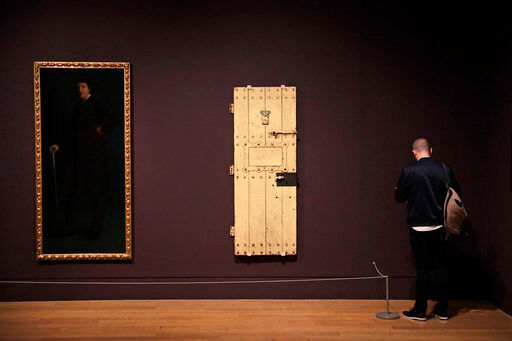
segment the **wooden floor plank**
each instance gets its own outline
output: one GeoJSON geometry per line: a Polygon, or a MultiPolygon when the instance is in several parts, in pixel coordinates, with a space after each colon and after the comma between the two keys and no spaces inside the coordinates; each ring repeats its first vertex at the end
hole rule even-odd
{"type": "MultiPolygon", "coordinates": [[[[452,318],[448,321],[442,321],[432,318],[425,322],[414,322],[403,319],[388,321],[377,319],[374,313],[385,310],[385,302],[373,300],[158,300],[128,301],[69,301],[47,302],[0,302],[0,340],[16,340],[67,340],[81,341],[142,340],[158,341],[163,340],[413,340],[512,340],[512,318],[486,302],[468,302],[458,301],[451,304],[452,318]]],[[[412,306],[412,301],[390,301],[390,309],[398,313],[412,306]]]]}

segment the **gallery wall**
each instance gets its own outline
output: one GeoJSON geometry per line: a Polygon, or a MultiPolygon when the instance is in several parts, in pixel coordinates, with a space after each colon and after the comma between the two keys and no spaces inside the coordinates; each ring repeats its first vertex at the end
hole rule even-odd
{"type": "MultiPolygon", "coordinates": [[[[502,88],[507,80],[497,83],[495,61],[503,57],[506,34],[488,37],[505,25],[505,12],[498,8],[463,8],[439,3],[419,4],[400,2],[343,4],[323,1],[264,1],[251,4],[232,1],[107,1],[69,2],[47,1],[19,4],[11,0],[0,4],[0,39],[2,74],[0,81],[1,187],[0,276],[3,280],[158,281],[374,276],[372,260],[391,276],[392,298],[411,298],[414,291],[414,270],[409,245],[404,206],[393,203],[393,189],[403,165],[413,161],[409,146],[414,138],[427,135],[433,143],[434,157],[450,164],[456,173],[472,223],[471,246],[462,238],[454,252],[453,281],[470,283],[452,293],[458,297],[493,299],[511,309],[510,296],[493,296],[489,286],[508,288],[512,279],[507,267],[510,218],[503,213],[510,205],[509,174],[488,166],[506,159],[492,147],[500,146],[507,157],[510,121],[508,102],[491,94],[491,85],[502,88]],[[133,260],[129,262],[85,262],[39,263],[35,260],[35,233],[33,61],[126,61],[132,64],[133,138],[133,260]],[[235,258],[229,228],[233,223],[233,180],[226,171],[233,160],[233,121],[227,110],[235,86],[278,86],[284,84],[297,87],[298,171],[301,185],[298,194],[298,256],[294,258],[235,258]],[[496,259],[489,262],[489,249],[494,250],[496,259]],[[499,200],[501,211],[488,200],[499,200]]],[[[57,285],[1,284],[1,300],[155,298],[383,298],[383,281],[345,281],[301,284],[195,285],[57,285]]]]}
{"type": "MultiPolygon", "coordinates": [[[[512,252],[509,251],[512,244],[512,217],[509,212],[512,205],[512,117],[511,113],[512,107],[512,89],[510,85],[510,80],[512,76],[512,64],[509,57],[512,50],[512,45],[509,39],[503,41],[500,47],[502,52],[496,61],[495,66],[497,71],[491,89],[494,96],[488,112],[490,116],[487,172],[484,180],[487,189],[484,193],[486,205],[489,243],[485,253],[492,278],[492,295],[494,302],[497,302],[502,309],[510,314],[512,310],[512,296],[510,292],[512,285],[512,275],[509,267],[512,262],[512,252]]],[[[499,38],[510,37],[510,27],[505,27],[498,35],[499,38]]]]}

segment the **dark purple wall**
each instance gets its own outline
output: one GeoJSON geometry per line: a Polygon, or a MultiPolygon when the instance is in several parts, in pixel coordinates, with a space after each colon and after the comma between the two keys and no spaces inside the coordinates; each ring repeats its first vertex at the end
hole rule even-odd
{"type": "Polygon", "coordinates": [[[492,74],[494,78],[492,89],[492,101],[488,111],[490,119],[489,126],[489,140],[487,156],[487,170],[485,179],[486,187],[485,196],[489,239],[486,251],[486,256],[492,279],[492,289],[493,301],[500,305],[507,313],[512,314],[512,272],[509,267],[512,262],[511,246],[512,242],[512,216],[510,212],[512,205],[512,87],[511,83],[512,75],[512,62],[510,57],[512,52],[512,44],[510,40],[511,32],[510,27],[504,27],[501,31],[497,33],[497,39],[501,38],[500,52],[495,64],[495,70],[492,74]]]}
{"type": "MultiPolygon", "coordinates": [[[[167,280],[197,278],[272,278],[373,275],[372,260],[392,276],[392,297],[412,297],[414,272],[409,246],[404,207],[393,202],[392,191],[402,166],[413,161],[409,146],[415,137],[427,135],[434,144],[435,157],[451,164],[461,184],[479,244],[476,254],[461,256],[469,265],[474,258],[482,263],[478,281],[458,296],[489,297],[482,289],[489,277],[485,254],[488,243],[488,216],[481,193],[490,185],[484,178],[490,126],[501,127],[486,108],[489,97],[489,65],[500,42],[488,38],[502,18],[503,11],[440,5],[411,5],[408,1],[343,5],[320,1],[263,1],[248,5],[242,2],[137,1],[38,2],[20,5],[13,1],[1,3],[0,42],[2,70],[0,80],[0,133],[2,137],[0,185],[1,259],[0,276],[4,279],[112,279],[167,280]],[[35,258],[33,92],[32,62],[40,60],[93,61],[129,61],[133,67],[134,260],[128,263],[36,263],[35,258]],[[228,228],[233,222],[233,179],[227,175],[227,166],[233,161],[232,118],[227,112],[227,104],[232,102],[232,87],[249,85],[258,86],[294,85],[298,90],[298,166],[301,185],[299,190],[298,253],[297,259],[255,258],[250,262],[234,258],[228,228]]],[[[320,297],[365,298],[382,297],[384,283],[364,281],[316,284],[179,287],[159,286],[126,286],[118,287],[1,285],[1,299],[268,297],[320,297]]],[[[458,271],[455,280],[470,282],[467,272],[458,271]]],[[[505,262],[496,262],[497,271],[506,272],[505,262]]],[[[495,248],[509,257],[509,249],[495,248]]],[[[504,226],[496,232],[509,235],[504,226]]],[[[502,121],[508,116],[507,107],[502,114],[502,121]]],[[[510,191],[503,194],[510,204],[510,191]]]]}

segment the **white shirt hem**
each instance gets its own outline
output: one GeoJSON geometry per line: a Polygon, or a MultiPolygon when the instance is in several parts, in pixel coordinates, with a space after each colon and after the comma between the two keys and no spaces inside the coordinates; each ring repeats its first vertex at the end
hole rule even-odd
{"type": "Polygon", "coordinates": [[[438,229],[442,227],[444,225],[438,225],[436,226],[413,226],[412,229],[419,232],[424,232],[433,231],[438,229]]]}

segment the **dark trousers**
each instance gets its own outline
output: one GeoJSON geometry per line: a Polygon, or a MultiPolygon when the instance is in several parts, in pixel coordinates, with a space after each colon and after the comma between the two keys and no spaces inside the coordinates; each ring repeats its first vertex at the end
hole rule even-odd
{"type": "Polygon", "coordinates": [[[424,232],[420,232],[410,229],[410,240],[412,252],[414,257],[417,276],[417,293],[415,307],[421,311],[425,311],[427,307],[427,301],[430,295],[438,299],[437,307],[441,309],[447,309],[448,302],[447,293],[448,276],[447,265],[447,245],[444,239],[445,231],[444,227],[433,231],[424,232]],[[431,292],[431,271],[433,274],[433,292],[431,292]]]}

